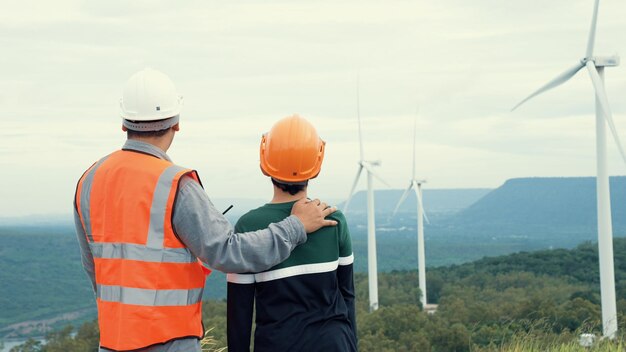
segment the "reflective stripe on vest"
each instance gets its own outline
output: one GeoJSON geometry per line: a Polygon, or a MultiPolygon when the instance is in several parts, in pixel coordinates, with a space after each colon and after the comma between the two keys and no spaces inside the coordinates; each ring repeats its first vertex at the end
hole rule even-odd
{"type": "Polygon", "coordinates": [[[172,215],[176,193],[181,177],[187,174],[199,182],[196,172],[155,157],[131,151],[118,151],[100,160],[87,170],[79,182],[75,199],[77,209],[94,259],[100,332],[102,346],[114,350],[127,350],[136,349],[186,336],[202,337],[201,302],[205,278],[201,265],[196,258],[175,235],[172,223],[172,215]]]}
{"type": "Polygon", "coordinates": [[[124,259],[151,262],[186,263],[196,262],[196,258],[192,256],[186,248],[151,248],[141,245],[126,243],[97,243],[93,242],[89,244],[94,258],[115,259],[124,259]]]}
{"type": "Polygon", "coordinates": [[[201,301],[203,288],[188,290],[162,290],[144,289],[116,286],[97,285],[97,298],[104,301],[145,306],[182,306],[195,304],[201,301]]]}
{"type": "Polygon", "coordinates": [[[89,216],[84,216],[84,214],[89,214],[90,194],[93,179],[95,172],[98,168],[109,156],[106,156],[93,165],[85,174],[81,179],[77,188],[77,194],[76,201],[80,219],[82,223],[84,231],[89,242],[93,242],[93,238],[91,234],[91,224],[89,220],[89,216]]]}

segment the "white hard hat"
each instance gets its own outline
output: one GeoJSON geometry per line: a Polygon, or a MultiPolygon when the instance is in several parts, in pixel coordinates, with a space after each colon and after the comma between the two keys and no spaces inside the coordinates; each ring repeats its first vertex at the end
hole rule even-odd
{"type": "Polygon", "coordinates": [[[137,121],[154,121],[168,119],[179,115],[182,105],[182,96],[178,95],[175,86],[169,77],[163,73],[153,69],[147,68],[138,72],[131,76],[124,86],[123,95],[120,101],[120,113],[122,118],[126,120],[137,121]]]}

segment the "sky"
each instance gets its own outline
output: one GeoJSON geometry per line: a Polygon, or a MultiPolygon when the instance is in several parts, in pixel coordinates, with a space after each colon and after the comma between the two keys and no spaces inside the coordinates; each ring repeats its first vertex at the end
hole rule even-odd
{"type": "MultiPolygon", "coordinates": [[[[121,147],[125,139],[119,115],[119,101],[124,83],[135,72],[149,66],[169,74],[184,100],[180,129],[168,153],[177,164],[198,170],[208,194],[213,199],[271,198],[271,182],[259,172],[258,148],[261,135],[282,117],[297,113],[311,121],[327,144],[321,175],[311,183],[308,194],[335,202],[346,198],[358,168],[359,150],[356,91],[358,82],[365,159],[382,161],[376,172],[395,189],[407,187],[412,173],[413,124],[417,115],[416,149],[417,176],[427,179],[427,188],[496,188],[509,178],[537,176],[595,176],[595,140],[594,93],[588,74],[583,71],[564,85],[532,100],[511,114],[511,107],[584,56],[593,6],[593,0],[537,0],[341,1],[97,1],[25,1],[0,1],[0,107],[2,111],[0,137],[0,217],[70,213],[76,180],[95,160],[121,147]]],[[[602,55],[626,53],[626,2],[603,0],[600,5],[595,53],[602,55]]],[[[626,68],[606,68],[606,87],[619,134],[626,141],[626,68]]],[[[626,168],[612,140],[608,140],[609,168],[611,175],[626,175],[626,168]]],[[[389,188],[376,180],[376,189],[389,188]]],[[[363,176],[358,189],[366,188],[363,176]]]]}

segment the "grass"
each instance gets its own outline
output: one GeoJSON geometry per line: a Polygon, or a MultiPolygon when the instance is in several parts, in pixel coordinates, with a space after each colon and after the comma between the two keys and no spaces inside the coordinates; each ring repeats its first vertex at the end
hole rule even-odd
{"type": "Polygon", "coordinates": [[[227,348],[225,347],[218,347],[216,341],[213,336],[208,334],[213,330],[213,328],[206,330],[204,337],[200,342],[201,344],[201,348],[202,352],[222,352],[227,350],[227,348]]]}
{"type": "Polygon", "coordinates": [[[612,340],[602,338],[598,335],[594,335],[595,339],[594,343],[589,347],[584,347],[580,345],[579,338],[581,334],[591,331],[599,331],[591,325],[584,326],[573,332],[565,331],[560,334],[549,333],[545,329],[545,322],[534,322],[534,324],[529,330],[520,332],[515,334],[498,345],[492,345],[485,347],[475,347],[470,350],[474,352],[577,352],[626,352],[626,335],[622,334],[618,337],[612,340]]]}
{"type": "Polygon", "coordinates": [[[514,341],[504,346],[498,351],[511,352],[592,352],[622,352],[626,351],[626,346],[623,341],[619,340],[613,341],[607,340],[601,341],[588,348],[586,347],[582,347],[577,341],[573,341],[566,343],[544,343],[540,341],[523,341],[514,341]]]}

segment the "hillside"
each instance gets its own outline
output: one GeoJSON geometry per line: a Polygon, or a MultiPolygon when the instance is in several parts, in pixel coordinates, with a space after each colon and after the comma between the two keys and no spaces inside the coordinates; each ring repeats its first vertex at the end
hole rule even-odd
{"type": "MultiPolygon", "coordinates": [[[[532,252],[521,252],[503,256],[489,257],[472,262],[431,269],[429,275],[445,277],[449,280],[461,282],[470,278],[474,279],[479,276],[484,275],[492,276],[505,275],[522,272],[527,272],[539,276],[546,276],[562,278],[570,282],[587,286],[591,292],[599,293],[599,275],[597,242],[586,242],[570,250],[564,249],[544,250],[532,252]]],[[[626,238],[615,238],[614,243],[614,260],[617,297],[622,299],[626,298],[626,238]]],[[[436,288],[432,288],[433,300],[441,294],[436,288]]],[[[597,297],[593,302],[598,302],[597,297]]]]}
{"type": "MultiPolygon", "coordinates": [[[[596,195],[595,178],[588,177],[578,178],[521,178],[508,180],[500,187],[490,192],[479,200],[450,219],[450,223],[462,226],[470,226],[478,228],[484,231],[522,231],[527,228],[531,231],[544,227],[548,227],[557,232],[595,230],[596,222],[596,195]]],[[[626,231],[626,195],[626,177],[611,177],[610,182],[613,219],[613,225],[615,230],[622,233],[626,231]]]]}
{"type": "MultiPolygon", "coordinates": [[[[426,274],[429,303],[438,303],[437,313],[430,315],[421,310],[419,302],[418,276],[415,270],[384,273],[379,275],[379,291],[380,309],[372,314],[368,312],[367,274],[361,272],[354,277],[357,294],[357,319],[360,351],[494,351],[510,350],[506,346],[520,340],[532,341],[536,346],[556,343],[575,344],[580,332],[601,334],[598,275],[598,258],[596,244],[584,243],[573,249],[547,250],[487,258],[463,264],[429,269],[426,274]]],[[[619,323],[622,330],[626,323],[626,238],[614,240],[619,323]]],[[[225,321],[219,314],[221,303],[211,301],[211,312],[219,315],[208,319],[204,325],[217,327],[214,336],[225,345],[222,328],[225,321]]],[[[549,349],[535,348],[536,352],[549,349]]],[[[609,351],[621,351],[618,347],[609,351]]]]}
{"type": "MultiPolygon", "coordinates": [[[[418,351],[429,352],[452,351],[466,352],[525,351],[568,351],[572,349],[552,349],[545,346],[576,346],[579,333],[601,334],[599,296],[597,281],[597,252],[593,244],[585,243],[572,250],[539,251],[483,259],[475,262],[432,269],[426,273],[430,302],[438,303],[437,312],[431,315],[423,312],[417,299],[419,293],[417,271],[398,271],[379,275],[380,309],[372,313],[367,312],[367,278],[365,274],[356,274],[355,279],[357,302],[357,329],[360,351],[418,351]],[[520,349],[520,344],[534,347],[520,349]]],[[[97,324],[89,323],[82,326],[75,337],[70,336],[72,329],[65,329],[50,336],[52,340],[50,349],[41,348],[27,351],[51,352],[55,351],[80,352],[97,345],[97,324]]],[[[622,284],[617,291],[619,325],[623,331],[626,321],[626,256],[626,239],[615,239],[616,279],[622,284]]],[[[224,301],[208,301],[203,306],[204,325],[214,329],[210,332],[219,346],[225,346],[226,307],[224,301]]],[[[601,342],[602,349],[593,351],[622,351],[626,335],[622,332],[615,343],[601,342]]]]}

